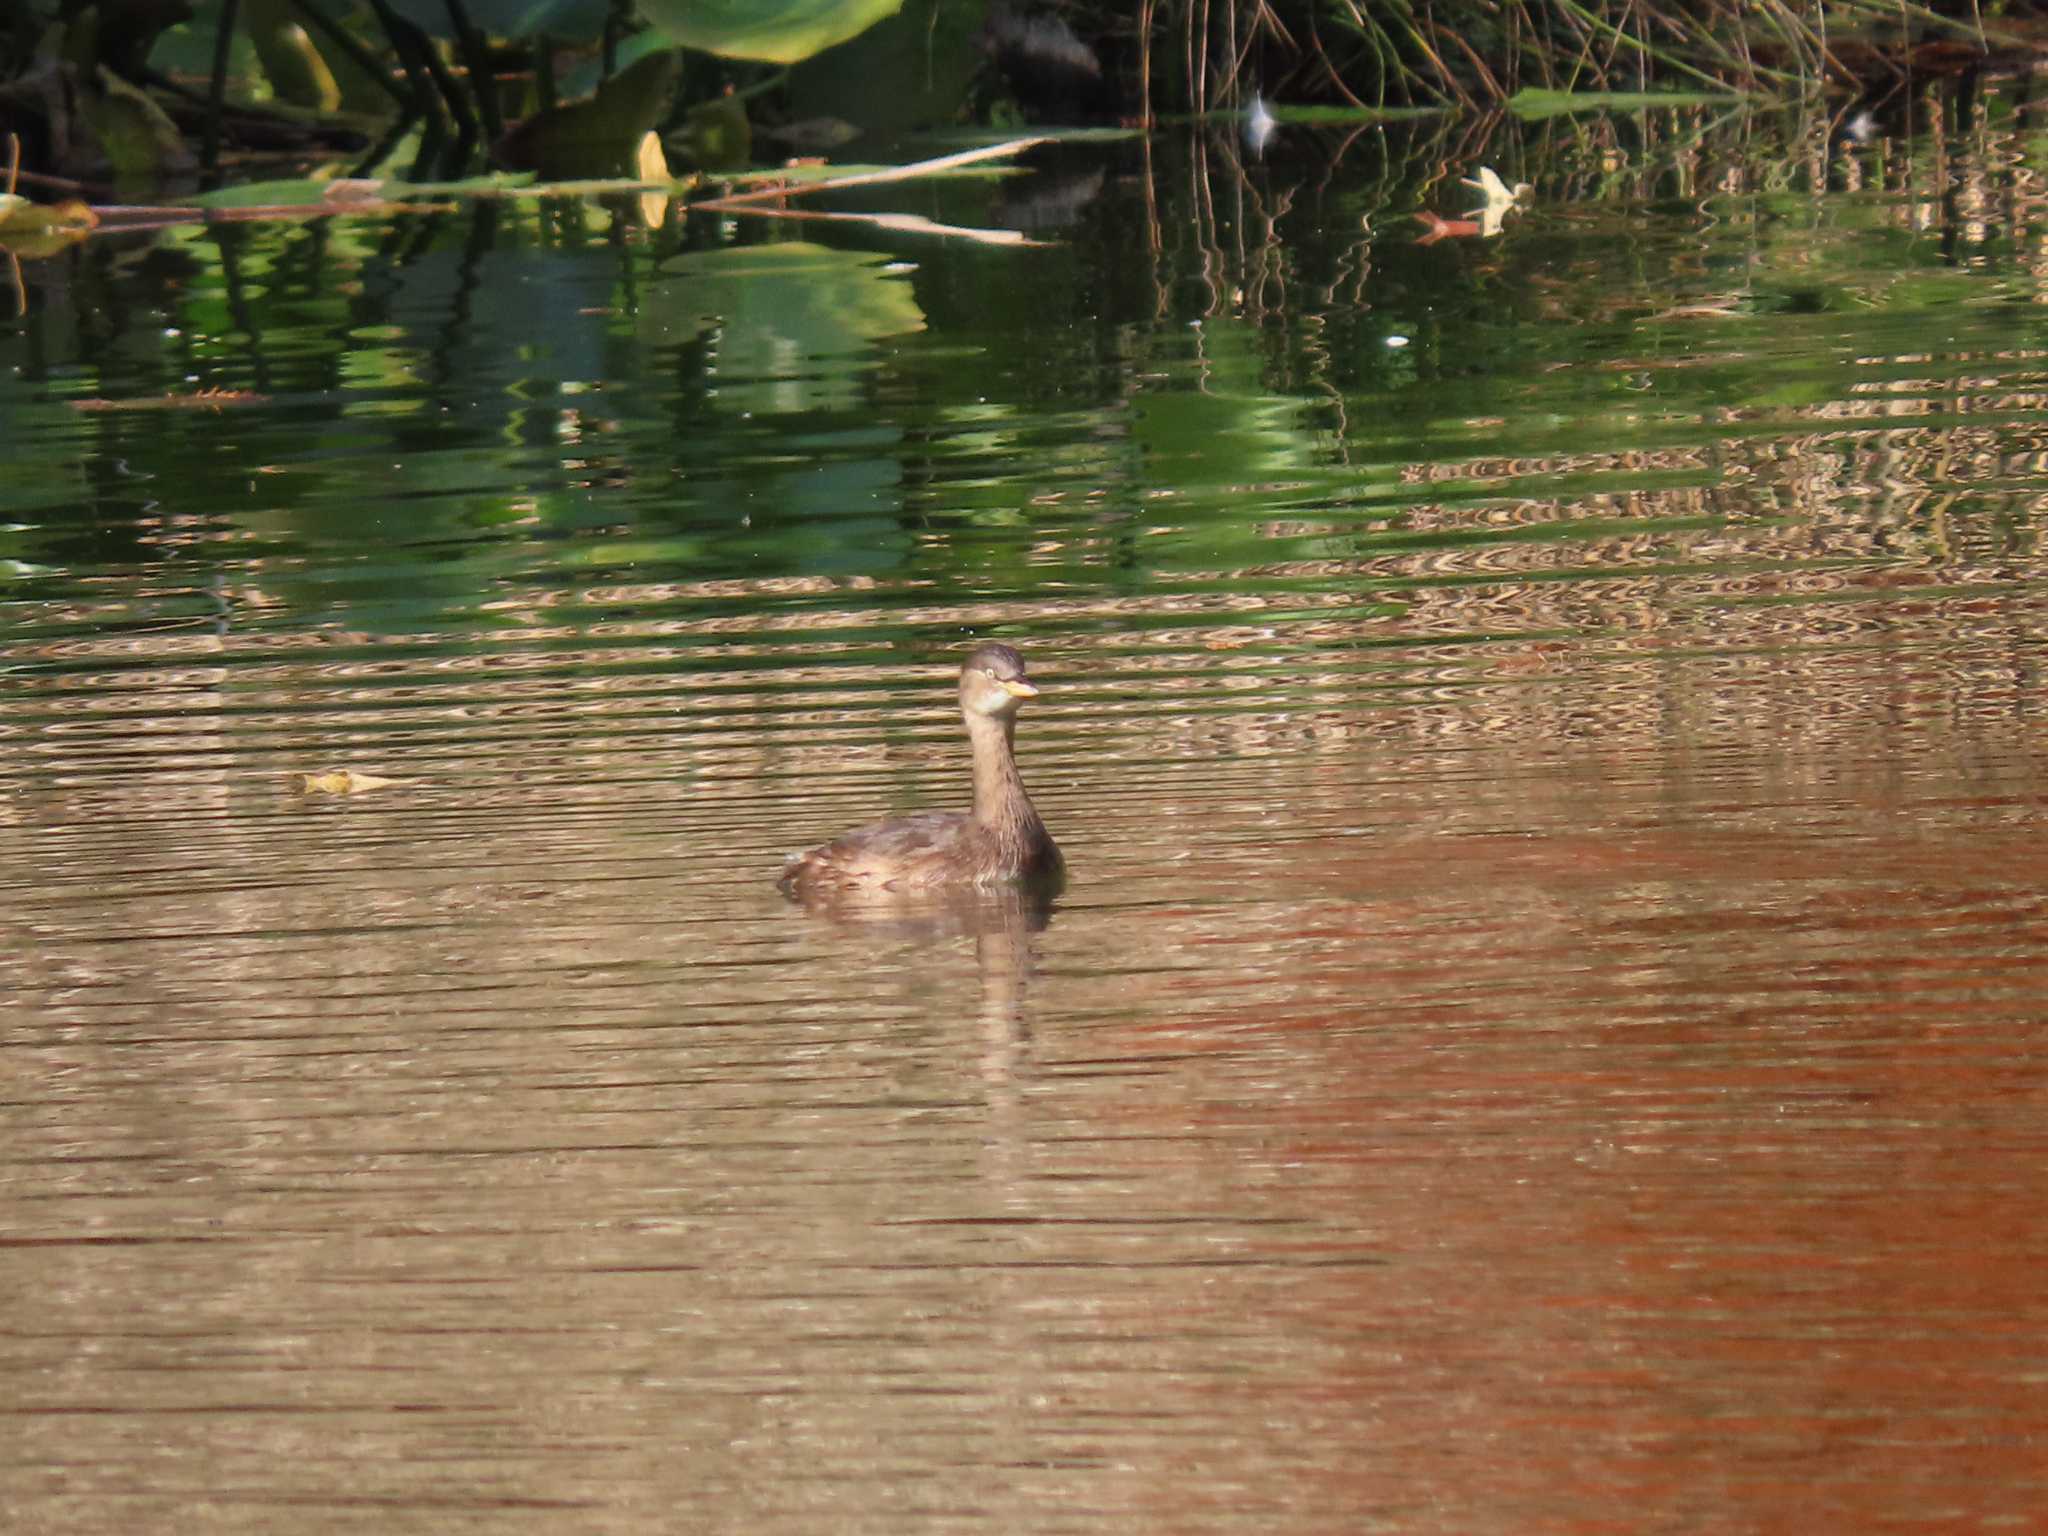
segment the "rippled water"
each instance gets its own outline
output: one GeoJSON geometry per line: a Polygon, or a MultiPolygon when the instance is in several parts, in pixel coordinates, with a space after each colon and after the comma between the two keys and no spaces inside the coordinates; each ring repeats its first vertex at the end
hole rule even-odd
{"type": "MultiPolygon", "coordinates": [[[[995,250],[837,227],[707,226],[655,240],[488,209],[114,241],[28,268],[28,314],[0,332],[0,920],[0,1508],[20,1530],[1678,1530],[2028,1527],[2041,1509],[2048,1148],[2043,357],[2023,175],[1964,135],[1842,151],[1804,180],[1603,198],[1565,164],[1499,242],[1416,245],[1405,213],[1459,196],[1399,159],[1317,141],[1245,174],[1112,146],[1040,169],[1095,189],[1056,245],[995,250]],[[1045,689],[1019,732],[1024,773],[1074,872],[1058,902],[808,913],[773,889],[782,853],[889,810],[965,796],[949,671],[973,636],[1018,643],[1045,689]],[[1940,216],[1943,176],[1970,182],[2009,223],[1940,216]],[[131,404],[197,388],[250,392],[197,408],[131,404]],[[390,782],[336,795],[300,778],[345,769],[390,782]]],[[[996,221],[1009,185],[947,191],[949,222],[996,221]]]]}

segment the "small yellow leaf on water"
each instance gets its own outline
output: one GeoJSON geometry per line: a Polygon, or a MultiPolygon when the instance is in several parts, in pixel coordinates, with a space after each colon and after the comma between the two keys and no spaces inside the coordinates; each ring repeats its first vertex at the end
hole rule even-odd
{"type": "Polygon", "coordinates": [[[394,784],[396,780],[342,769],[318,773],[300,773],[295,775],[297,786],[302,793],[343,795],[363,792],[394,784]]]}
{"type": "Polygon", "coordinates": [[[641,138],[636,155],[636,171],[639,178],[645,181],[669,181],[670,175],[659,134],[649,131],[641,138]]]}
{"type": "MultiPolygon", "coordinates": [[[[659,134],[650,130],[642,137],[636,156],[636,173],[643,182],[669,182],[671,178],[659,134]]],[[[640,197],[640,209],[643,221],[648,228],[658,230],[664,227],[668,214],[669,198],[666,192],[646,192],[640,197]]]]}

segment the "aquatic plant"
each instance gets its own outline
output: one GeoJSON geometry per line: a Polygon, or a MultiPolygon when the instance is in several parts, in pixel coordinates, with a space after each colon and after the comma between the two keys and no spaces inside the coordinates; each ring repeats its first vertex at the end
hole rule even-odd
{"type": "MultiPolygon", "coordinates": [[[[1910,73],[1945,72],[2039,53],[2048,38],[2016,18],[1985,18],[1979,5],[1940,6],[1891,0],[1712,0],[1684,5],[1653,0],[1135,0],[1141,82],[1148,104],[1170,101],[1198,112],[1241,103],[1255,78],[1270,97],[1340,100],[1359,108],[1424,105],[1485,106],[1529,88],[1574,91],[1642,90],[1672,84],[1785,92],[1902,78],[1910,73]]],[[[1096,7],[1103,29],[1114,32],[1119,6],[1096,7]]]]}

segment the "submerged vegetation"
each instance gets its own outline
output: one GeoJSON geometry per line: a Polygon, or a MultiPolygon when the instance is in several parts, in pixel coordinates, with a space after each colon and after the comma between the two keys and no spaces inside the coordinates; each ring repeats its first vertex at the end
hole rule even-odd
{"type": "Polygon", "coordinates": [[[342,159],[360,174],[402,153],[415,176],[444,178],[494,166],[558,177],[626,172],[645,133],[658,128],[683,160],[720,169],[917,129],[1048,123],[1146,124],[1166,115],[1243,110],[1256,99],[1303,111],[1492,107],[1537,92],[1568,94],[1712,89],[1782,95],[1837,88],[1881,91],[1915,75],[1981,70],[2032,59],[2048,33],[2032,7],[1970,0],[1705,0],[826,0],[15,0],[0,23],[0,124],[22,136],[26,191],[55,196],[232,174],[276,158],[342,159]]]}

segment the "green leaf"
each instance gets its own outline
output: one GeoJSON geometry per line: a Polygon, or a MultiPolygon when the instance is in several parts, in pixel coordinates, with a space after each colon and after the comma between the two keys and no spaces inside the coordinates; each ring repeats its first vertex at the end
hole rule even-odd
{"type": "MultiPolygon", "coordinates": [[[[1378,107],[1360,108],[1322,104],[1300,105],[1269,103],[1267,108],[1275,119],[1284,124],[1307,126],[1410,120],[1443,115],[1445,109],[1434,107],[1378,107]]],[[[1241,116],[1242,112],[1232,112],[1225,116],[1241,116]]]]}
{"type": "MultiPolygon", "coordinates": [[[[726,56],[793,64],[862,32],[873,23],[898,11],[902,0],[642,0],[636,10],[666,42],[726,56]]],[[[559,38],[588,39],[601,33],[609,0],[465,0],[464,8],[473,25],[491,37],[522,39],[544,34],[559,38]]],[[[452,36],[447,0],[391,0],[394,10],[435,37],[452,36]]],[[[331,7],[335,0],[318,0],[331,7]]]]}
{"type": "Polygon", "coordinates": [[[651,26],[677,43],[720,55],[794,64],[858,34],[877,21],[898,11],[902,0],[641,0],[638,10],[651,26]]]}
{"type": "MultiPolygon", "coordinates": [[[[519,40],[545,33],[556,38],[587,40],[601,34],[607,9],[607,0],[466,0],[464,9],[472,24],[488,35],[519,40]]],[[[446,0],[390,0],[394,10],[435,37],[448,38],[454,35],[446,0]]]]}
{"type": "MultiPolygon", "coordinates": [[[[557,87],[561,100],[570,100],[593,95],[609,76],[605,72],[602,52],[593,52],[559,78],[557,87]]],[[[612,63],[611,75],[622,74],[648,55],[672,50],[675,44],[649,28],[619,41],[612,63]]]]}
{"type": "Polygon", "coordinates": [[[1518,92],[1504,104],[1507,111],[1527,121],[1584,111],[1630,110],[1681,105],[1715,105],[1729,107],[1740,105],[1746,98],[1736,94],[1690,91],[1648,92],[1569,92],[1546,89],[1528,88],[1518,92]]]}
{"type": "Polygon", "coordinates": [[[315,208],[325,205],[328,195],[328,183],[310,179],[296,179],[231,185],[182,199],[191,206],[223,210],[252,208],[291,207],[315,208]]]}

